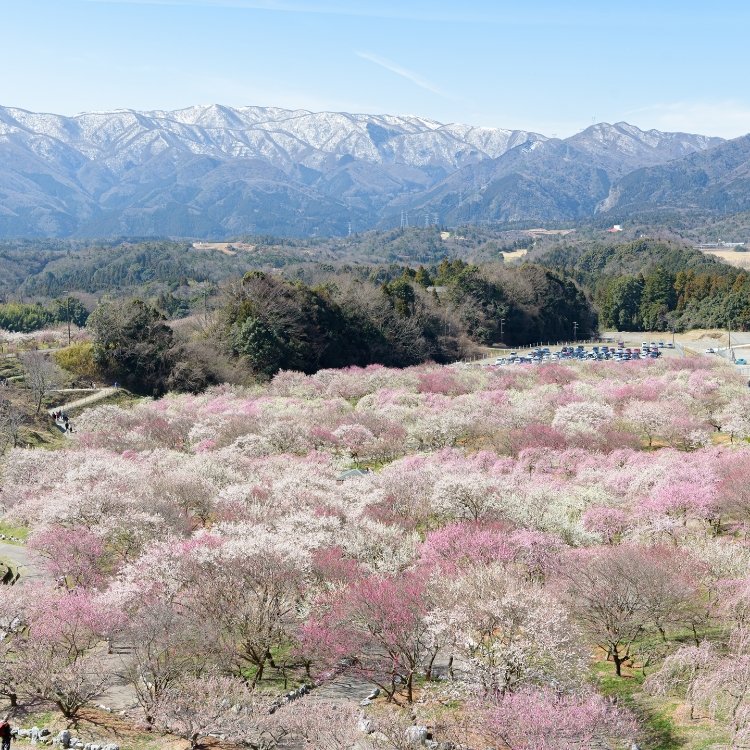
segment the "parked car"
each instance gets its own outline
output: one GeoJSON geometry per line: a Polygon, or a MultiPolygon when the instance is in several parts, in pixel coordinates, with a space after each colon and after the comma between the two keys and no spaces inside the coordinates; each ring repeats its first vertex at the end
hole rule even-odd
{"type": "Polygon", "coordinates": [[[747,365],[747,362],[745,358],[738,358],[735,360],[735,364],[738,365],[742,366],[747,365]]]}
{"type": "Polygon", "coordinates": [[[715,348],[711,347],[709,349],[708,347],[705,351],[706,354],[713,354],[717,353],[717,350],[715,348]]]}

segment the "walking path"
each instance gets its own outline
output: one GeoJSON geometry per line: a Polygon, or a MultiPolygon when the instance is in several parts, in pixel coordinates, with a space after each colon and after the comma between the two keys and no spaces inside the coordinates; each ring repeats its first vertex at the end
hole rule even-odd
{"type": "MultiPolygon", "coordinates": [[[[47,413],[51,416],[56,413],[65,413],[73,409],[93,404],[105,399],[117,392],[119,387],[107,387],[100,389],[94,389],[91,395],[62,404],[47,410],[47,413]]],[[[71,434],[68,430],[68,423],[61,419],[56,419],[55,424],[63,433],[67,438],[71,434]]],[[[67,389],[67,390],[80,392],[80,389],[67,389]]],[[[70,422],[71,427],[72,432],[72,422],[70,422]]],[[[61,390],[60,392],[65,392],[65,390],[61,390]]]]}
{"type": "Polygon", "coordinates": [[[24,546],[11,544],[4,542],[0,542],[0,560],[9,563],[20,572],[19,584],[23,584],[25,581],[41,577],[42,573],[29,552],[24,546]]]}
{"type": "Polygon", "coordinates": [[[119,387],[107,387],[98,390],[91,395],[48,409],[48,414],[51,415],[57,411],[67,411],[101,401],[109,397],[119,391],[119,387]]]}

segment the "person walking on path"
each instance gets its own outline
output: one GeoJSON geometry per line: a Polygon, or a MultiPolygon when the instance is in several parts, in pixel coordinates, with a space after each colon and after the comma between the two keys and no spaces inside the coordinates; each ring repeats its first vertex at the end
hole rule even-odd
{"type": "Polygon", "coordinates": [[[6,715],[0,724],[0,750],[10,750],[11,744],[11,727],[8,721],[8,717],[6,715]]]}

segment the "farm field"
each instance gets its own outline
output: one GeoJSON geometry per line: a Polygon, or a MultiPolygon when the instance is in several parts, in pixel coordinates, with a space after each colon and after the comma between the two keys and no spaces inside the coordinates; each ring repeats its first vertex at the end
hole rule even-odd
{"type": "Polygon", "coordinates": [[[425,741],[475,748],[563,748],[735,748],[749,730],[750,692],[742,688],[750,562],[746,539],[750,515],[750,399],[745,382],[725,361],[703,356],[627,362],[553,363],[533,368],[430,366],[393,370],[377,366],[303,374],[282,371],[265,387],[220,386],[200,396],[174,395],[133,404],[92,406],[76,417],[76,433],[57,451],[14,449],[2,466],[3,527],[18,534],[12,558],[23,574],[16,585],[0,587],[5,635],[0,693],[18,703],[15,713],[56,729],[78,722],[87,742],[106,743],[114,730],[106,712],[117,711],[122,747],[198,745],[211,734],[257,747],[398,748],[425,741]]]}
{"type": "Polygon", "coordinates": [[[505,262],[519,260],[523,258],[527,255],[527,250],[523,248],[513,251],[504,251],[501,253],[505,262]]]}
{"type": "Polygon", "coordinates": [[[750,268],[750,253],[726,249],[709,249],[701,251],[705,254],[721,260],[733,266],[744,269],[750,268]]]}
{"type": "Polygon", "coordinates": [[[193,249],[200,251],[207,252],[214,251],[219,252],[225,255],[234,256],[241,252],[249,252],[255,249],[255,245],[245,243],[213,242],[206,242],[200,241],[192,243],[193,249]]]}

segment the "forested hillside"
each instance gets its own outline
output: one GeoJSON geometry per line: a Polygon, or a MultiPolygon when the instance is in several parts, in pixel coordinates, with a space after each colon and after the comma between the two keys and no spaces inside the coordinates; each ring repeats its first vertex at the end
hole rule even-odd
{"type": "Polygon", "coordinates": [[[640,240],[630,243],[587,246],[562,245],[541,257],[540,261],[571,275],[591,294],[600,316],[600,325],[621,330],[684,330],[696,327],[732,327],[743,329],[750,327],[750,276],[744,271],[721,262],[699,251],[681,244],[649,240],[640,240]]]}
{"type": "Polygon", "coordinates": [[[167,325],[164,312],[141,300],[105,301],[94,310],[87,326],[94,338],[94,356],[103,375],[141,393],[162,393],[168,390],[199,391],[214,383],[266,380],[282,369],[311,373],[328,368],[380,364],[403,367],[429,361],[450,362],[478,353],[480,345],[495,343],[502,335],[511,345],[569,338],[574,320],[582,339],[596,332],[596,314],[578,286],[550,270],[530,264],[516,269],[479,268],[458,260],[435,267],[436,288],[428,270],[401,269],[400,274],[379,282],[368,274],[322,274],[314,284],[290,280],[256,271],[224,286],[211,314],[197,315],[191,324],[174,330],[167,325]]]}

